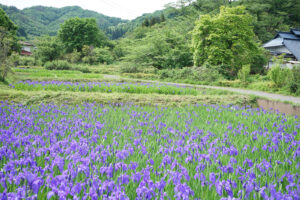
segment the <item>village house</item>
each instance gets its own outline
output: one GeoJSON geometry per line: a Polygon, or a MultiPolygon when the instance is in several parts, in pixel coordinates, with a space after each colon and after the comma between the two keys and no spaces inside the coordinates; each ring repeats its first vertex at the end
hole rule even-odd
{"type": "MultiPolygon", "coordinates": [[[[284,54],[287,59],[286,64],[285,62],[286,67],[291,68],[296,64],[300,64],[300,29],[291,29],[290,32],[278,32],[276,36],[271,40],[264,44],[263,47],[269,51],[273,56],[276,56],[284,54]]],[[[268,64],[268,68],[272,67],[273,63],[271,59],[268,64]]]]}
{"type": "Polygon", "coordinates": [[[28,56],[32,55],[33,49],[36,47],[32,44],[27,42],[22,41],[20,42],[21,48],[21,55],[25,55],[28,56]]]}

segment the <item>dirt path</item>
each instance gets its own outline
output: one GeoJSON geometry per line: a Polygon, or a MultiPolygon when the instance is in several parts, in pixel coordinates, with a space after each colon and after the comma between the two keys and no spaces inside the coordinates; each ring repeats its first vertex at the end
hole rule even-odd
{"type": "Polygon", "coordinates": [[[103,78],[107,79],[116,80],[120,79],[122,78],[118,75],[113,75],[105,74],[104,73],[103,78]]]}
{"type": "Polygon", "coordinates": [[[245,94],[258,96],[270,99],[284,101],[288,101],[296,104],[300,104],[300,97],[287,96],[283,95],[270,93],[259,91],[249,90],[245,89],[233,88],[222,87],[212,86],[208,86],[200,85],[200,87],[208,88],[219,89],[245,94]]]}
{"type": "Polygon", "coordinates": [[[243,94],[252,95],[265,98],[272,100],[286,101],[291,102],[295,104],[300,104],[300,97],[287,96],[283,95],[270,93],[259,91],[250,90],[237,88],[222,87],[216,86],[198,85],[179,83],[164,82],[147,80],[131,79],[127,79],[132,81],[134,80],[138,82],[142,82],[159,83],[174,85],[186,86],[187,87],[206,88],[223,90],[235,92],[243,94]]]}
{"type": "Polygon", "coordinates": [[[135,79],[125,78],[121,77],[118,75],[104,75],[104,78],[115,80],[120,79],[127,80],[131,82],[140,82],[159,83],[174,85],[177,85],[189,87],[202,88],[206,88],[223,90],[235,92],[243,94],[252,95],[265,98],[272,100],[286,101],[291,102],[295,104],[300,104],[300,97],[287,96],[283,95],[270,93],[259,91],[250,90],[237,88],[222,87],[216,86],[201,85],[197,85],[181,83],[164,82],[158,81],[149,80],[135,79]]]}

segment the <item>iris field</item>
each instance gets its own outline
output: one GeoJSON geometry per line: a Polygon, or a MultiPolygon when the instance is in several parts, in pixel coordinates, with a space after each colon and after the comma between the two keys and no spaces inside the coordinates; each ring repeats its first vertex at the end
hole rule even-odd
{"type": "Polygon", "coordinates": [[[108,105],[89,104],[77,105],[18,105],[1,102],[0,110],[0,199],[150,199],[300,199],[300,133],[300,118],[248,107],[205,105],[197,105],[182,107],[135,106],[130,104],[108,105]]]}
{"type": "Polygon", "coordinates": [[[21,81],[13,85],[10,86],[16,90],[35,91],[43,90],[48,91],[62,91],[85,92],[94,92],[113,93],[117,92],[118,93],[126,93],[149,94],[156,93],[158,94],[181,95],[197,95],[198,93],[197,89],[178,86],[163,84],[138,83],[121,83],[99,82],[90,82],[84,83],[76,82],[54,81],[21,81]]]}

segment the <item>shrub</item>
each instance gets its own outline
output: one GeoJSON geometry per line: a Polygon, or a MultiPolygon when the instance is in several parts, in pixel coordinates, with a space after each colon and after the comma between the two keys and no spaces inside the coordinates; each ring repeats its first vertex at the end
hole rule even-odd
{"type": "Polygon", "coordinates": [[[121,69],[121,73],[137,73],[141,71],[137,66],[136,64],[132,63],[124,63],[123,65],[122,63],[121,69]]]}
{"type": "Polygon", "coordinates": [[[241,81],[239,80],[220,80],[219,82],[218,80],[218,84],[219,86],[232,87],[239,87],[241,85],[241,81]]]}
{"type": "Polygon", "coordinates": [[[261,50],[262,52],[254,56],[254,58],[251,64],[251,74],[265,74],[265,67],[263,67],[267,64],[268,60],[266,53],[262,50],[260,48],[260,52],[261,50]]]}
{"type": "Polygon", "coordinates": [[[34,52],[34,55],[39,58],[42,62],[44,64],[49,61],[53,61],[60,58],[61,55],[63,51],[63,46],[60,41],[57,37],[43,36],[39,38],[38,37],[37,48],[34,52]]]}
{"type": "Polygon", "coordinates": [[[289,76],[290,78],[290,72],[292,72],[288,69],[281,68],[279,64],[276,65],[276,66],[271,69],[268,73],[268,75],[273,82],[277,87],[281,87],[285,85],[287,82],[289,76]]]}
{"type": "Polygon", "coordinates": [[[36,64],[36,62],[34,58],[35,57],[25,56],[19,56],[18,63],[18,65],[25,66],[32,66],[36,64]]]}
{"type": "Polygon", "coordinates": [[[220,79],[223,79],[222,75],[219,74],[215,67],[207,65],[204,65],[200,67],[187,67],[180,69],[170,69],[160,70],[159,73],[161,79],[167,79],[167,78],[175,80],[177,79],[199,81],[207,83],[214,82],[220,79]]]}
{"type": "Polygon", "coordinates": [[[92,51],[94,52],[94,56],[96,57],[96,61],[99,63],[111,64],[112,63],[114,59],[110,50],[106,47],[104,48],[96,48],[92,51]]]}
{"type": "Polygon", "coordinates": [[[64,56],[67,61],[71,63],[79,63],[81,60],[81,53],[79,52],[75,49],[72,53],[67,54],[64,56]]]}
{"type": "Polygon", "coordinates": [[[144,79],[154,79],[158,78],[157,75],[153,74],[141,73],[123,73],[122,76],[133,78],[144,79]]]}
{"type": "Polygon", "coordinates": [[[44,66],[46,69],[51,70],[67,70],[71,69],[71,66],[69,62],[61,60],[57,60],[50,62],[51,61],[46,62],[44,66]]]}
{"type": "Polygon", "coordinates": [[[247,83],[250,72],[250,65],[244,65],[240,71],[239,69],[238,76],[239,80],[241,80],[244,84],[247,83]]]}
{"type": "Polygon", "coordinates": [[[300,66],[294,66],[292,70],[291,71],[291,78],[289,80],[288,87],[289,85],[290,92],[296,94],[296,95],[300,95],[300,66]]]}
{"type": "Polygon", "coordinates": [[[208,65],[209,64],[204,64],[204,65],[200,67],[196,67],[192,68],[194,72],[194,79],[201,81],[206,82],[208,83],[217,81],[221,79],[224,79],[222,75],[218,72],[217,67],[208,65]]]}
{"type": "Polygon", "coordinates": [[[97,59],[96,56],[92,55],[87,55],[89,56],[86,56],[82,58],[82,62],[88,64],[96,64],[97,63],[97,59]]]}
{"type": "Polygon", "coordinates": [[[248,85],[247,88],[260,91],[268,91],[268,92],[272,91],[276,92],[278,90],[275,87],[274,83],[271,81],[256,81],[258,82],[254,82],[248,85]]]}
{"type": "Polygon", "coordinates": [[[79,72],[86,73],[91,73],[91,72],[88,67],[87,67],[75,66],[77,67],[72,67],[72,70],[81,71],[79,72]]]}

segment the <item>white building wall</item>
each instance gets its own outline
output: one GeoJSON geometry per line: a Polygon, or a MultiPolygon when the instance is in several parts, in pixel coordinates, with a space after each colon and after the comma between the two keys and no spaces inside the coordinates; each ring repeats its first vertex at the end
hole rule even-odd
{"type": "Polygon", "coordinates": [[[22,49],[23,50],[29,52],[31,52],[31,48],[27,46],[23,46],[22,49]]]}
{"type": "Polygon", "coordinates": [[[278,46],[274,47],[267,47],[266,49],[273,52],[278,52],[282,53],[293,54],[284,46],[278,46]]]}

